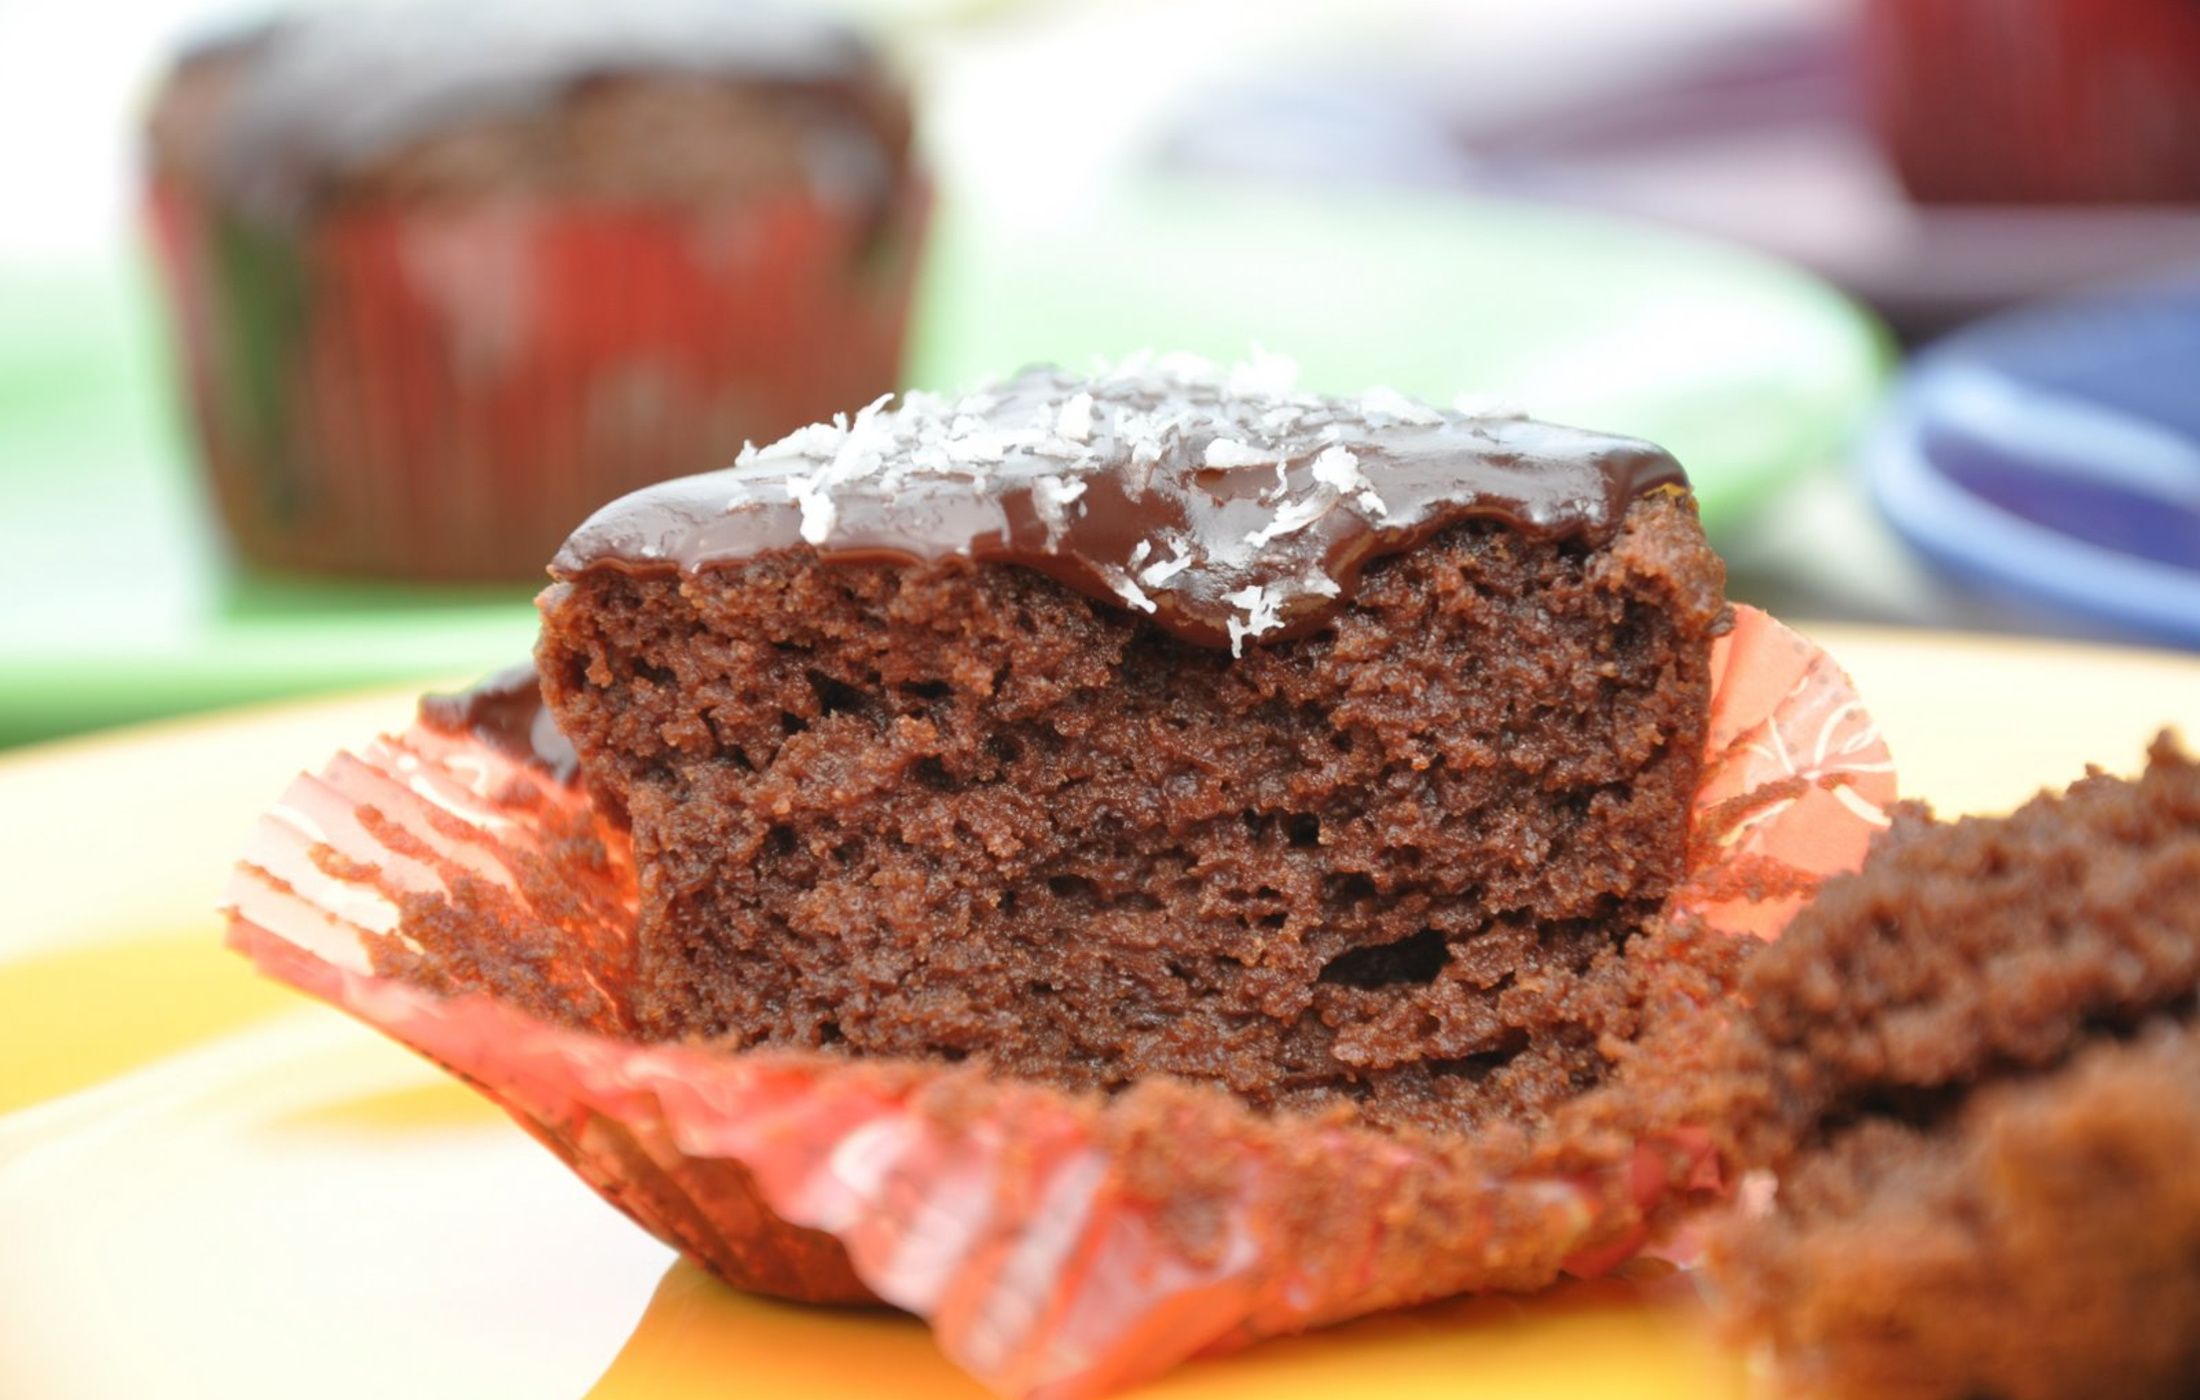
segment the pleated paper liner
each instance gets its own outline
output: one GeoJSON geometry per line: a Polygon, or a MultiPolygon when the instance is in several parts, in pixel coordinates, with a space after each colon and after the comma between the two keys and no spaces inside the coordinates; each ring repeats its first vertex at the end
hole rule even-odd
{"type": "Polygon", "coordinates": [[[884,214],[792,192],[736,206],[686,209],[534,199],[478,200],[445,208],[368,205],[329,212],[294,230],[245,226],[172,183],[154,189],[150,212],[201,448],[226,525],[246,558],[282,568],[428,579],[533,579],[572,523],[600,503],[652,482],[729,463],[747,440],[765,441],[895,387],[928,198],[911,188],[884,214]]]}
{"type": "MultiPolygon", "coordinates": [[[[231,942],[271,973],[339,1006],[439,1062],[493,1098],[617,1207],[736,1286],[821,1302],[879,1299],[927,1318],[948,1357],[1002,1395],[1058,1400],[1104,1393],[1203,1352],[1462,1291],[1530,1289],[1620,1263],[1672,1209],[1720,1184],[1707,1136],[1682,1123],[1647,1122],[1626,1094],[1587,1094],[1535,1136],[1504,1127],[1449,1140],[1372,1130],[1340,1111],[1324,1117],[1258,1115],[1216,1090],[1155,1081],[1103,1100],[955,1067],[635,1040],[629,1004],[637,885],[628,839],[575,788],[482,743],[420,727],[367,745],[300,779],[259,825],[231,886],[231,942]]],[[[1698,808],[1695,938],[1770,932],[1799,893],[1856,860],[1894,790],[1885,755],[1840,672],[1809,644],[1757,612],[1739,608],[1735,634],[1721,645],[1711,758],[1698,808]]]]}

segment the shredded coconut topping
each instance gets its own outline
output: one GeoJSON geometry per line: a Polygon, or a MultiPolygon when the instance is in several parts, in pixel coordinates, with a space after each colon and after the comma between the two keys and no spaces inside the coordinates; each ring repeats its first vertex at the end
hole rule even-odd
{"type": "Polygon", "coordinates": [[[1233,657],[1242,657],[1242,644],[1248,638],[1255,638],[1281,626],[1280,605],[1282,599],[1281,590],[1254,584],[1222,596],[1223,600],[1245,613],[1245,620],[1228,619],[1226,625],[1233,657]]]}
{"type": "Polygon", "coordinates": [[[1062,439],[1081,444],[1089,441],[1094,425],[1094,400],[1089,392],[1081,391],[1071,396],[1063,405],[1056,420],[1056,432],[1062,439]]]}
{"type": "Polygon", "coordinates": [[[828,456],[836,452],[847,433],[845,415],[836,415],[835,420],[810,424],[761,449],[750,450],[747,454],[752,461],[770,461],[796,457],[828,456]]]}
{"type": "Polygon", "coordinates": [[[1257,548],[1273,540],[1302,530],[1328,512],[1336,498],[1326,493],[1319,492],[1296,501],[1286,503],[1276,514],[1269,524],[1258,531],[1248,534],[1245,538],[1246,543],[1257,548]]]}
{"type": "Polygon", "coordinates": [[[837,509],[831,497],[821,486],[817,476],[796,476],[788,479],[786,487],[789,497],[799,505],[801,515],[799,531],[804,541],[814,546],[822,546],[829,536],[835,522],[837,509]]]}
{"type": "Polygon", "coordinates": [[[1139,572],[1138,579],[1146,588],[1159,589],[1192,563],[1192,557],[1187,553],[1180,553],[1174,557],[1148,565],[1139,572]]]}
{"type": "Polygon", "coordinates": [[[1389,388],[1379,386],[1365,391],[1358,398],[1359,407],[1371,418],[1383,418],[1410,425],[1425,426],[1439,425],[1444,421],[1442,413],[1389,388]]]}
{"type": "Polygon", "coordinates": [[[1338,445],[1327,446],[1311,463],[1311,474],[1316,482],[1341,495],[1369,488],[1370,484],[1361,470],[1356,455],[1348,449],[1338,445]]]}
{"type": "Polygon", "coordinates": [[[1273,449],[1265,449],[1233,439],[1218,437],[1208,442],[1202,457],[1206,467],[1227,470],[1263,466],[1277,461],[1279,454],[1273,449]]]}
{"type": "Polygon", "coordinates": [[[1112,589],[1130,606],[1140,611],[1150,614],[1157,611],[1157,604],[1126,571],[1111,568],[1102,571],[1112,589]]]}
{"type": "Polygon", "coordinates": [[[1047,529],[1050,544],[1057,543],[1068,519],[1068,507],[1086,493],[1088,483],[1083,480],[1068,480],[1059,476],[1048,475],[1037,478],[1034,484],[1032,497],[1034,508],[1047,529]]]}
{"type": "MultiPolygon", "coordinates": [[[[782,477],[786,497],[798,505],[800,539],[822,547],[842,522],[841,489],[868,480],[867,491],[890,495],[923,478],[958,477],[981,483],[1000,478],[1023,485],[1052,550],[1083,511],[1091,473],[1105,466],[1133,501],[1151,489],[1153,473],[1171,454],[1197,448],[1197,464],[1220,472],[1273,467],[1276,481],[1256,498],[1265,511],[1225,534],[1163,532],[1131,546],[1124,564],[1099,567],[1108,585],[1128,606],[1150,615],[1159,609],[1155,597],[1196,564],[1215,581],[1199,588],[1246,584],[1218,596],[1240,615],[1226,621],[1232,650],[1281,626],[1282,611],[1294,598],[1339,596],[1339,584],[1317,565],[1263,582],[1246,581],[1261,550],[1311,527],[1342,506],[1378,522],[1393,516],[1362,464],[1370,445],[1360,427],[1436,426],[1455,419],[1386,387],[1341,402],[1297,392],[1298,366],[1288,358],[1256,349],[1250,361],[1223,369],[1193,354],[1139,352],[1097,367],[1086,382],[1039,373],[956,397],[910,390],[891,411],[884,397],[855,414],[808,426],[762,447],[745,445],[736,465],[751,476],[782,477]]],[[[1485,417],[1517,416],[1517,410],[1490,399],[1461,397],[1457,412],[1485,417]]],[[[1242,518],[1255,501],[1241,493],[1214,495],[1215,507],[1242,518]]]]}

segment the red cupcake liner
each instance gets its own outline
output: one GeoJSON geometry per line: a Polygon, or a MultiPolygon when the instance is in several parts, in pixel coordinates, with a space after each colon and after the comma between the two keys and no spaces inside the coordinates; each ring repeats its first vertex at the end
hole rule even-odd
{"type": "Polygon", "coordinates": [[[1825,651],[1755,608],[1736,607],[1735,627],[1712,648],[1713,691],[1705,767],[1700,775],[1691,834],[1690,875],[1674,898],[1677,907],[1723,932],[1771,939],[1798,912],[1825,877],[1859,869],[1874,835],[1887,827],[1898,791],[1891,754],[1845,674],[1825,651]]]}
{"type": "Polygon", "coordinates": [[[539,578],[542,561],[593,507],[653,481],[724,466],[747,440],[766,441],[896,386],[927,196],[913,188],[884,216],[795,193],[719,210],[481,200],[445,208],[364,206],[331,212],[294,231],[260,230],[226,218],[198,194],[169,179],[155,186],[150,211],[197,434],[223,518],[240,553],[254,562],[298,570],[446,580],[539,578]]]}
{"type": "Polygon", "coordinates": [[[1920,200],[1963,202],[2200,201],[2200,7],[2187,0],[1866,0],[1861,13],[1861,53],[1869,110],[1883,145],[1909,191],[1920,200]]]}
{"type": "MultiPolygon", "coordinates": [[[[1548,1142],[1506,1129],[1450,1141],[1359,1127],[1345,1111],[1322,1117],[1257,1115],[1218,1091],[1156,1081],[1103,1101],[957,1067],[635,1041],[628,1006],[637,887],[627,835],[595,812],[583,792],[476,741],[418,728],[336,757],[319,775],[301,777],[260,823],[230,888],[230,941],[273,974],[356,1015],[474,1083],[634,1220],[738,1286],[816,1301],[882,1300],[926,1318],[948,1356],[1001,1395],[1073,1400],[1151,1376],[1194,1354],[1462,1291],[1529,1288],[1614,1266],[1640,1247],[1663,1211],[1721,1181],[1705,1135],[1686,1126],[1570,1132],[1548,1142]]],[[[1838,668],[1779,624],[1745,608],[1719,656],[1713,760],[1697,815],[1719,819],[1695,848],[1716,862],[1809,860],[1779,881],[1777,907],[1873,826],[1837,789],[1892,795],[1883,767],[1813,770],[1801,792],[1724,821],[1752,792],[1763,736],[1814,754],[1821,735],[1847,757],[1884,750],[1850,743],[1868,729],[1838,668]]],[[[1723,927],[1758,932],[1772,916],[1730,889],[1701,907],[1723,927]]]]}

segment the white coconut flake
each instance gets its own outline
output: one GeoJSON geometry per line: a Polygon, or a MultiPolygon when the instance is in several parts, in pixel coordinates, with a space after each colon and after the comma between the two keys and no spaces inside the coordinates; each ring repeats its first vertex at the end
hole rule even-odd
{"type": "Polygon", "coordinates": [[[1203,463],[1210,468],[1229,470],[1267,465],[1278,460],[1278,453],[1271,449],[1263,449],[1234,439],[1218,437],[1209,441],[1203,453],[1203,463]]]}
{"type": "Polygon", "coordinates": [[[883,394],[859,411],[852,422],[836,417],[836,424],[841,430],[831,463],[819,475],[820,483],[827,485],[843,483],[875,474],[884,466],[888,455],[897,445],[895,426],[891,420],[882,420],[880,414],[892,396],[883,394]]]}
{"type": "Polygon", "coordinates": [[[906,453],[906,463],[909,473],[917,475],[946,475],[955,471],[959,465],[950,454],[948,446],[935,435],[928,435],[906,453]]]}
{"type": "Polygon", "coordinates": [[[1090,449],[1050,433],[1038,435],[1029,443],[1029,450],[1035,455],[1061,461],[1074,462],[1088,455],[1090,449]]]}
{"type": "Polygon", "coordinates": [[[1241,657],[1243,640],[1257,637],[1280,626],[1280,591],[1255,584],[1222,596],[1223,600],[1246,614],[1244,622],[1234,618],[1226,620],[1226,630],[1230,639],[1233,657],[1241,657]]]}
{"type": "Polygon", "coordinates": [[[1088,483],[1082,479],[1072,480],[1050,474],[1037,477],[1032,486],[1032,498],[1035,511],[1047,529],[1049,547],[1057,544],[1067,522],[1068,507],[1085,493],[1088,483]]]}
{"type": "Polygon", "coordinates": [[[1072,396],[1062,405],[1057,417],[1055,430],[1058,437],[1082,445],[1090,440],[1094,424],[1094,400],[1089,392],[1080,391],[1072,396]]]}
{"type": "Polygon", "coordinates": [[[1215,541],[1206,552],[1209,563],[1225,570],[1244,569],[1252,564],[1258,552],[1244,537],[1215,541]]]}
{"type": "Polygon", "coordinates": [[[1370,417],[1381,417],[1408,424],[1426,426],[1440,425],[1444,420],[1442,414],[1435,409],[1411,399],[1395,390],[1387,387],[1380,386],[1364,391],[1358,398],[1359,408],[1370,417]]]}
{"type": "Polygon", "coordinates": [[[836,507],[830,495],[823,489],[816,475],[790,477],[785,485],[788,495],[800,508],[799,534],[811,546],[822,546],[830,534],[836,518],[836,507]]]}
{"type": "Polygon", "coordinates": [[[833,422],[823,422],[807,425],[756,451],[750,461],[769,461],[795,457],[826,457],[835,453],[846,436],[845,415],[841,415],[833,422]]]}
{"type": "Polygon", "coordinates": [[[1300,580],[1302,586],[1307,592],[1322,597],[1333,598],[1341,595],[1341,588],[1337,581],[1318,568],[1312,568],[1300,580]]]}
{"type": "Polygon", "coordinates": [[[1118,436],[1128,447],[1129,461],[1135,476],[1131,492],[1134,499],[1141,494],[1150,478],[1152,468],[1157,465],[1163,453],[1162,434],[1165,426],[1149,413],[1124,414],[1117,419],[1116,429],[1118,436]]]}
{"type": "Polygon", "coordinates": [[[1138,581],[1149,589],[1159,589],[1179,573],[1190,566],[1193,561],[1189,554],[1181,554],[1170,559],[1158,561],[1144,567],[1138,574],[1138,581]]]}
{"type": "Polygon", "coordinates": [[[1102,571],[1105,577],[1115,592],[1131,607],[1150,614],[1157,611],[1157,604],[1125,571],[1111,567],[1102,571]]]}
{"type": "Polygon", "coordinates": [[[1245,536],[1245,543],[1256,549],[1271,541],[1302,530],[1326,514],[1333,504],[1335,498],[1322,493],[1316,493],[1284,505],[1266,527],[1245,536]]]}
{"type": "Polygon", "coordinates": [[[1333,445],[1326,448],[1315,457],[1311,465],[1311,473],[1315,482],[1341,495],[1370,488],[1370,484],[1360,468],[1357,456],[1350,450],[1340,445],[1333,445]]]}
{"type": "Polygon", "coordinates": [[[1122,480],[1122,487],[1127,497],[1134,501],[1141,500],[1150,484],[1153,472],[1158,463],[1158,453],[1148,459],[1134,453],[1122,480]]]}
{"type": "MultiPolygon", "coordinates": [[[[807,426],[763,447],[745,443],[737,462],[799,505],[801,539],[822,546],[837,529],[840,493],[853,489],[889,497],[913,480],[961,474],[982,482],[1005,470],[1027,488],[1053,547],[1082,507],[1099,438],[1108,438],[1124,490],[1135,498],[1148,488],[1154,469],[1172,455],[1194,450],[1209,470],[1274,469],[1274,484],[1260,490],[1267,514],[1254,516],[1261,529],[1216,541],[1200,554],[1172,531],[1136,545],[1124,563],[1105,571],[1128,606],[1153,612],[1156,596],[1198,559],[1222,571],[1246,566],[1270,543],[1305,530],[1341,504],[1375,519],[1392,518],[1352,445],[1352,414],[1339,421],[1332,403],[1295,392],[1297,365],[1256,346],[1249,361],[1223,369],[1195,355],[1138,353],[1098,370],[1089,385],[1044,378],[1018,381],[1009,392],[982,389],[956,398],[918,391],[877,399],[855,414],[807,426]]],[[[1232,645],[1274,629],[1284,600],[1305,592],[1333,597],[1336,585],[1319,572],[1230,596],[1238,611],[1232,645]]],[[[1356,408],[1378,424],[1441,424],[1443,415],[1390,389],[1378,388],[1363,394],[1356,408]]],[[[1487,416],[1517,411],[1491,401],[1461,399],[1460,408],[1487,416]]]]}
{"type": "Polygon", "coordinates": [[[1006,432],[985,426],[981,420],[967,416],[958,418],[949,427],[942,445],[949,457],[960,465],[973,469],[1001,463],[1011,445],[1010,437],[1006,432]]]}

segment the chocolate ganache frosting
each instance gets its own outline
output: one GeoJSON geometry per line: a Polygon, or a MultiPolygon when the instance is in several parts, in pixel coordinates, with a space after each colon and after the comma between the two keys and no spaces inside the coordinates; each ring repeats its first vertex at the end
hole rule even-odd
{"type": "Polygon", "coordinates": [[[763,0],[350,0],[269,23],[224,45],[245,61],[243,81],[218,137],[209,172],[232,206],[262,225],[284,226],[303,217],[332,183],[430,133],[469,121],[526,116],[553,106],[578,84],[619,75],[674,74],[730,81],[799,101],[809,181],[823,194],[866,205],[883,200],[906,174],[909,132],[906,105],[872,47],[849,28],[798,5],[763,0]]]}
{"type": "Polygon", "coordinates": [[[550,567],[563,580],[592,569],[693,573],[779,551],[813,549],[825,562],[927,564],[955,557],[1025,566],[1095,598],[1142,614],[1184,641],[1241,649],[1310,633],[1353,595],[1364,566],[1460,521],[1492,520],[1535,537],[1608,541],[1635,499],[1661,489],[1686,490],[1686,476],[1671,456],[1650,444],[1501,414],[1437,410],[1384,389],[1342,399],[1295,392],[1290,362],[1269,356],[1227,371],[1174,354],[1136,357],[1082,380],[1043,366],[958,399],[914,392],[744,452],[734,468],[651,486],[602,508],[569,539],[550,567]]]}

